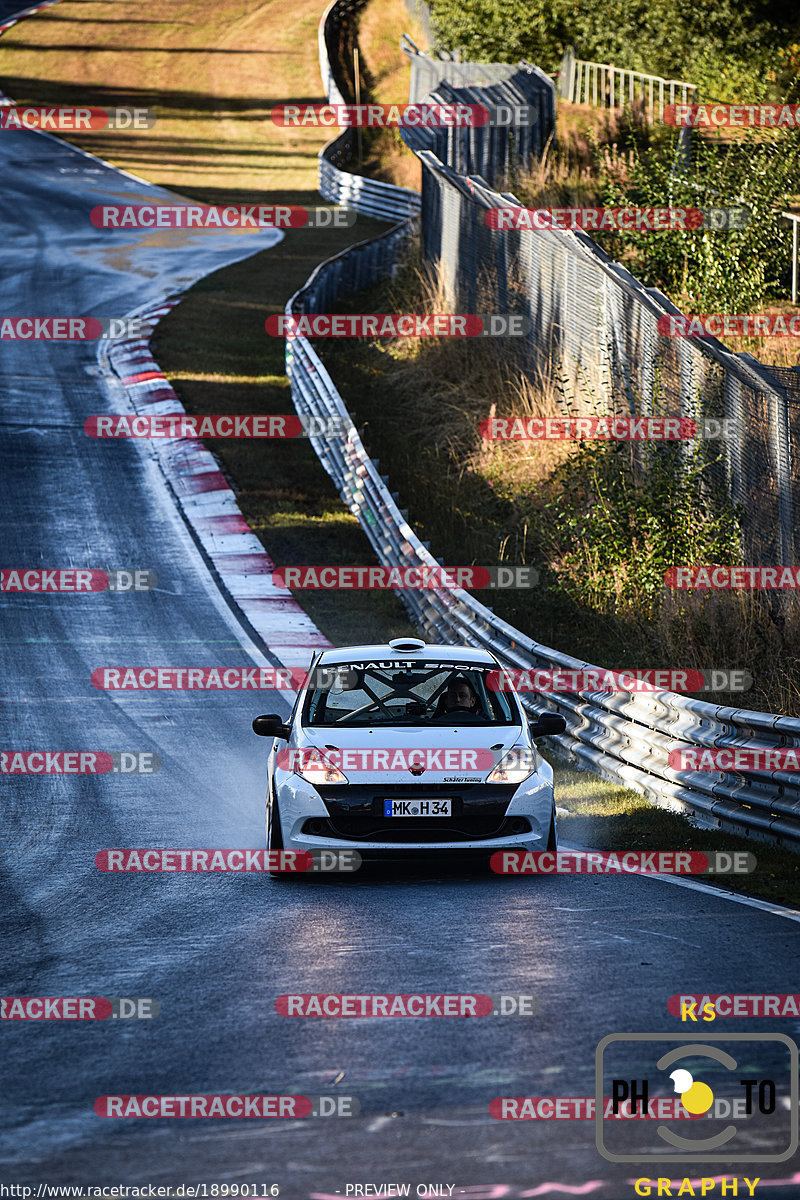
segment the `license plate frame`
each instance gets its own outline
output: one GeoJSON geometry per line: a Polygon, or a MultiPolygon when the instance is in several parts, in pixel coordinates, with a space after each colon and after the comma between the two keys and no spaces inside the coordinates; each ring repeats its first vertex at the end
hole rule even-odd
{"type": "Polygon", "coordinates": [[[417,798],[384,798],[382,802],[383,816],[390,819],[407,819],[411,818],[424,819],[448,819],[454,815],[452,797],[423,797],[417,798]]]}

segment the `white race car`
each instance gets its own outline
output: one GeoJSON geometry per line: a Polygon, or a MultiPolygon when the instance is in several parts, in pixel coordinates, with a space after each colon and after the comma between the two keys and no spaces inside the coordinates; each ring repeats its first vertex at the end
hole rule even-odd
{"type": "Polygon", "coordinates": [[[252,723],[255,733],[273,739],[269,755],[266,820],[267,845],[270,850],[356,850],[366,859],[475,852],[486,855],[502,849],[555,850],[557,840],[552,768],[537,751],[534,739],[564,732],[564,717],[547,711],[531,723],[497,660],[489,651],[404,638],[384,644],[325,650],[313,660],[288,722],[275,715],[258,716],[252,723]]]}

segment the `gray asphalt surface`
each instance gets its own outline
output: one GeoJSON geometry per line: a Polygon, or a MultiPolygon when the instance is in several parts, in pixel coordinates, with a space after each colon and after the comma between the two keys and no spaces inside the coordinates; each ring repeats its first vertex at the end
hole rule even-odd
{"type": "MultiPolygon", "coordinates": [[[[552,1180],[605,1199],[633,1194],[628,1181],[646,1170],[609,1164],[597,1156],[591,1122],[496,1122],[487,1109],[494,1096],[592,1095],[595,1046],[610,1031],[684,1030],[666,1011],[667,997],[676,992],[790,992],[799,931],[796,922],[669,884],[634,878],[503,879],[483,874],[399,873],[339,880],[272,881],[262,876],[106,876],[93,867],[97,850],[116,847],[263,847],[264,744],[250,734],[250,719],[281,704],[253,693],[101,693],[90,685],[91,670],[102,665],[250,666],[246,633],[220,595],[178,513],[147,445],[89,440],[81,432],[85,416],[117,405],[88,345],[4,342],[0,370],[0,512],[3,566],[137,566],[156,570],[160,589],[146,595],[3,595],[0,652],[3,748],[151,750],[164,761],[153,777],[0,778],[3,825],[0,880],[3,939],[0,975],[3,995],[153,996],[162,1010],[153,1022],[5,1022],[0,1026],[3,1122],[0,1180],[16,1183],[93,1184],[276,1183],[287,1197],[334,1196],[355,1183],[453,1184],[470,1197],[559,1194],[533,1190],[552,1180]],[[288,1019],[275,1013],[274,998],[284,992],[415,992],[532,992],[542,1003],[538,1017],[428,1020],[288,1019]],[[352,1120],[102,1120],[92,1106],[102,1094],[353,1093],[363,1114],[352,1120]]],[[[253,250],[253,240],[162,235],[161,244],[92,229],[87,210],[103,199],[142,198],[143,188],[50,139],[19,132],[0,141],[3,212],[2,313],[16,315],[121,315],[253,250]]],[[[724,1030],[799,1032],[796,1022],[735,1021],[724,1030]]],[[[787,1179],[797,1164],[730,1172],[787,1179]]],[[[678,1167],[671,1175],[712,1173],[678,1167]]]]}

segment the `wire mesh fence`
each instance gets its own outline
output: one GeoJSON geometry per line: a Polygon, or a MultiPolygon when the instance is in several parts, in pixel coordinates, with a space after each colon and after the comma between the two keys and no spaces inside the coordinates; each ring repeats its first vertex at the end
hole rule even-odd
{"type": "MultiPolygon", "coordinates": [[[[727,748],[765,751],[794,747],[800,757],[800,720],[712,704],[666,691],[631,693],[586,692],[523,695],[522,700],[533,712],[548,708],[565,716],[568,732],[557,740],[558,750],[602,777],[639,790],[659,806],[686,813],[705,826],[724,829],[800,851],[800,777],[792,771],[679,770],[671,765],[671,752],[727,748]]],[[[341,435],[311,438],[312,445],[350,511],[357,517],[381,564],[397,567],[435,567],[438,561],[414,532],[376,461],[370,457],[327,370],[306,337],[287,339],[286,365],[295,407],[301,416],[318,418],[325,425],[334,417],[341,435]]],[[[397,590],[413,619],[429,640],[491,649],[503,666],[512,669],[600,669],[541,644],[495,615],[492,610],[462,588],[439,587],[429,590],[397,590]]],[[[286,306],[287,315],[331,311],[338,297],[358,291],[393,273],[414,228],[410,221],[377,238],[363,242],[322,263],[286,306]]]]}
{"type": "MultiPolygon", "coordinates": [[[[779,372],[769,370],[750,356],[735,354],[713,337],[675,337],[659,330],[659,318],[681,315],[676,307],[656,289],[647,288],[581,231],[490,228],[486,216],[493,209],[523,207],[512,194],[494,191],[481,176],[460,174],[432,151],[416,149],[423,166],[421,228],[424,259],[442,281],[447,306],[451,311],[517,313],[529,319],[529,333],[510,347],[521,369],[533,375],[554,363],[565,415],[714,419],[721,436],[707,446],[709,488],[741,507],[745,561],[762,564],[794,564],[793,518],[800,495],[800,474],[794,449],[800,413],[797,396],[779,372]]],[[[420,136],[403,131],[404,139],[415,149],[420,136]]]]}
{"type": "Polygon", "coordinates": [[[541,157],[547,145],[555,136],[555,87],[552,80],[537,67],[525,62],[512,66],[504,64],[461,63],[432,59],[421,52],[405,34],[402,46],[412,65],[410,91],[411,103],[434,102],[445,105],[472,105],[479,120],[479,109],[485,109],[489,117],[485,124],[407,127],[403,132],[404,141],[416,154],[427,149],[460,174],[479,174],[495,186],[508,187],[519,170],[529,170],[541,157]]]}

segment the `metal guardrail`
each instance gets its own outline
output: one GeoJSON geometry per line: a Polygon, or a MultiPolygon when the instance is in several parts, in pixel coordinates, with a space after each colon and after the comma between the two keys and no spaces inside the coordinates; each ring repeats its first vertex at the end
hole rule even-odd
{"type": "Polygon", "coordinates": [[[590,61],[577,59],[571,47],[565,52],[558,78],[558,89],[561,98],[573,103],[612,109],[619,109],[640,102],[646,110],[650,122],[663,119],[664,106],[668,105],[693,103],[697,97],[697,85],[682,81],[666,79],[645,73],[590,61]]]}
{"type": "MultiPolygon", "coordinates": [[[[343,169],[344,165],[352,160],[355,141],[354,130],[349,128],[327,143],[318,154],[318,185],[321,195],[329,202],[350,208],[366,216],[394,222],[411,217],[420,211],[421,197],[418,192],[379,181],[343,169]]],[[[319,57],[322,80],[329,103],[343,105],[354,103],[354,85],[344,66],[344,47],[356,39],[351,29],[347,35],[353,16],[365,6],[367,0],[332,0],[323,14],[319,28],[319,57]]]]}
{"type": "MultiPolygon", "coordinates": [[[[667,763],[672,749],[731,747],[761,748],[800,747],[800,719],[707,703],[666,691],[637,694],[575,693],[522,698],[528,707],[562,712],[567,722],[567,733],[553,745],[602,777],[642,792],[656,805],[689,814],[700,823],[800,850],[800,775],[790,772],[676,772],[667,763]]],[[[348,433],[335,438],[311,437],[311,443],[350,511],[357,517],[382,565],[433,566],[438,562],[410,526],[376,461],[371,459],[328,372],[307,339],[293,336],[286,342],[286,368],[298,414],[337,419],[348,433]]],[[[444,642],[489,648],[507,668],[599,669],[538,643],[500,618],[462,588],[425,591],[404,590],[399,593],[412,618],[428,636],[444,642]]],[[[285,307],[287,315],[331,310],[338,296],[370,286],[393,271],[414,223],[407,221],[379,237],[358,244],[321,264],[285,307]]]]}

